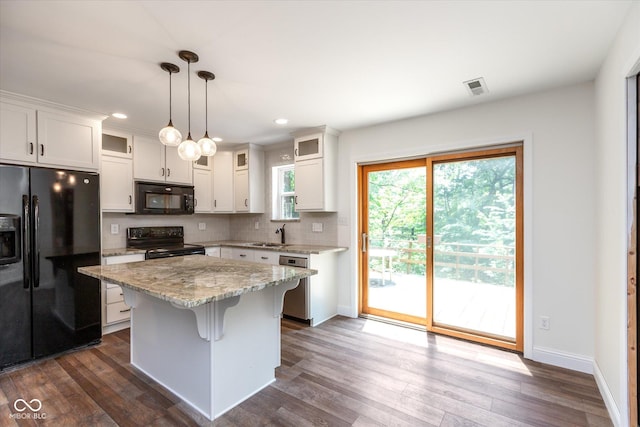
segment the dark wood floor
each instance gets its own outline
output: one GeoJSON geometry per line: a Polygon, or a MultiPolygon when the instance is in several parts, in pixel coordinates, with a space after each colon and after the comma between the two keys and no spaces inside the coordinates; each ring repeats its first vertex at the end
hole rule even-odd
{"type": "MultiPolygon", "coordinates": [[[[282,347],[282,365],[277,371],[277,381],[215,421],[216,426],[453,426],[612,426],[592,376],[528,361],[512,353],[372,321],[338,317],[316,328],[307,328],[288,321],[283,322],[282,347]]],[[[125,330],[104,337],[102,344],[0,374],[0,425],[39,425],[62,426],[207,425],[206,421],[183,403],[129,364],[129,331],[125,330]],[[14,403],[17,399],[42,400],[41,419],[17,419],[14,403]]]]}

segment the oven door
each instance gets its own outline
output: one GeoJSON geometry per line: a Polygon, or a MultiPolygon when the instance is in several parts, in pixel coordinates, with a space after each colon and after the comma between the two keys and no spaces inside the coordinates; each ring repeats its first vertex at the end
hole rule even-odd
{"type": "Polygon", "coordinates": [[[136,182],[136,214],[156,214],[183,215],[194,213],[194,187],[170,185],[164,185],[136,182]]]}

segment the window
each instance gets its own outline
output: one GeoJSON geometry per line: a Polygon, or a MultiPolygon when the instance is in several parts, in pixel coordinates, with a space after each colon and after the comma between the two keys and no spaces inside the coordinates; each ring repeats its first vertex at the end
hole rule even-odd
{"type": "Polygon", "coordinates": [[[299,218],[299,214],[295,209],[295,184],[294,165],[277,166],[272,168],[272,187],[273,191],[272,212],[272,220],[291,220],[299,218]]]}

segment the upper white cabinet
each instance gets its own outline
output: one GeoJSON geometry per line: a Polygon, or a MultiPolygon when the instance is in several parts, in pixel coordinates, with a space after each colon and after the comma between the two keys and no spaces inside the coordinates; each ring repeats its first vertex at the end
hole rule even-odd
{"type": "Polygon", "coordinates": [[[182,160],[178,155],[176,147],[167,147],[160,143],[157,139],[139,136],[134,136],[134,180],[165,182],[192,185],[192,162],[182,160]]]}
{"type": "Polygon", "coordinates": [[[250,149],[239,150],[234,152],[234,171],[243,170],[247,170],[249,166],[249,161],[250,149]]]}
{"type": "Polygon", "coordinates": [[[301,212],[333,212],[337,210],[337,145],[339,132],[328,127],[324,126],[294,133],[294,151],[295,161],[294,165],[295,177],[295,210],[301,212]]]}
{"type": "Polygon", "coordinates": [[[251,144],[247,149],[236,151],[234,156],[236,160],[233,185],[234,185],[234,201],[235,211],[241,213],[264,213],[265,205],[264,178],[264,151],[251,144]],[[238,159],[246,158],[246,164],[238,166],[238,159]]]}
{"type": "Polygon", "coordinates": [[[211,167],[213,158],[208,156],[201,156],[199,159],[193,162],[193,168],[196,169],[211,170],[211,167]]]}
{"type": "Polygon", "coordinates": [[[194,169],[193,174],[194,194],[195,202],[194,213],[208,213],[212,212],[213,203],[212,202],[212,173],[210,170],[194,169]]]}
{"type": "Polygon", "coordinates": [[[213,177],[213,204],[212,211],[216,213],[228,213],[233,212],[234,208],[233,199],[234,194],[233,190],[234,168],[233,162],[234,160],[234,153],[229,151],[218,151],[213,157],[212,165],[213,169],[212,173],[213,177]]]}
{"type": "Polygon", "coordinates": [[[131,158],[133,157],[133,138],[131,134],[121,133],[122,132],[107,130],[103,129],[102,136],[102,155],[106,155],[114,157],[131,158]]]}
{"type": "Polygon", "coordinates": [[[299,137],[294,139],[294,158],[296,162],[299,161],[319,158],[323,158],[323,147],[324,133],[315,133],[310,135],[299,137]]]}
{"type": "Polygon", "coordinates": [[[36,163],[37,158],[37,147],[36,112],[35,108],[29,108],[4,102],[0,102],[0,159],[11,161],[36,163]]]}
{"type": "Polygon", "coordinates": [[[134,188],[132,159],[103,155],[101,167],[101,190],[100,194],[101,204],[101,210],[108,212],[134,212],[133,194],[134,188]]]}
{"type": "Polygon", "coordinates": [[[69,168],[94,171],[99,169],[99,160],[102,121],[106,116],[94,115],[43,101],[3,92],[0,98],[0,160],[19,164],[69,168]]]}

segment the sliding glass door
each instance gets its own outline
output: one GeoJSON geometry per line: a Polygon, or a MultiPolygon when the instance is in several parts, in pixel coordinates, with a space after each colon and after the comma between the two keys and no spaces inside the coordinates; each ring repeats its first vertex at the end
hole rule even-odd
{"type": "Polygon", "coordinates": [[[504,148],[436,156],[424,159],[360,166],[361,294],[361,312],[423,325],[431,331],[522,351],[523,288],[522,247],[522,146],[504,148]]]}
{"type": "Polygon", "coordinates": [[[363,262],[362,277],[362,312],[408,322],[424,324],[426,317],[426,216],[426,165],[424,159],[364,166],[362,170],[361,189],[363,196],[363,202],[361,236],[363,262]]]}
{"type": "Polygon", "coordinates": [[[519,176],[520,147],[433,157],[428,159],[430,182],[429,190],[430,210],[429,235],[433,236],[433,245],[427,250],[430,263],[428,288],[430,313],[428,326],[432,330],[516,349],[518,333],[521,328],[521,261],[521,188],[519,176]]]}

